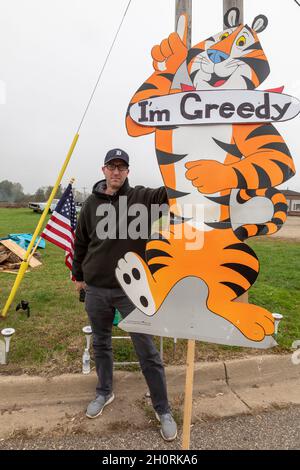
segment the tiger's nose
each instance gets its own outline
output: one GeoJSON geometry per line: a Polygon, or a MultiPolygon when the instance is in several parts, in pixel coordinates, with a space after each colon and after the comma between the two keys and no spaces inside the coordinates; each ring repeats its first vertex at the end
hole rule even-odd
{"type": "Polygon", "coordinates": [[[226,60],[229,56],[229,55],[221,51],[217,50],[208,50],[207,53],[208,56],[211,61],[215,64],[221,63],[222,62],[226,60]]]}

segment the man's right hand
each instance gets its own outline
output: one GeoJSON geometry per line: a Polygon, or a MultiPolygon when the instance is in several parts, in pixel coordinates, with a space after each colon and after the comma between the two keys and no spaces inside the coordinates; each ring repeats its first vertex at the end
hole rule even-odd
{"type": "Polygon", "coordinates": [[[81,289],[84,289],[85,291],[86,287],[86,283],[83,281],[75,281],[75,287],[77,292],[80,292],[81,289]]]}

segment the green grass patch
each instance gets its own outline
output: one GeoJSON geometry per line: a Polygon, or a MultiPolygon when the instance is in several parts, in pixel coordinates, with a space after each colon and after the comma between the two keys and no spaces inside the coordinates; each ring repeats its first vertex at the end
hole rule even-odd
{"type": "Polygon", "coordinates": [[[260,273],[257,281],[249,293],[249,298],[250,302],[263,306],[272,312],[277,312],[282,314],[284,318],[280,324],[279,332],[277,341],[282,348],[290,348],[293,341],[300,338],[300,243],[298,242],[279,240],[268,238],[260,240],[252,240],[249,243],[256,253],[260,261],[260,273]]]}
{"type": "MultiPolygon", "coordinates": [[[[81,358],[85,342],[81,329],[89,323],[83,304],[78,301],[78,296],[69,277],[69,272],[64,263],[64,251],[47,242],[46,250],[40,250],[42,266],[26,274],[6,319],[0,322],[1,329],[7,326],[16,328],[16,334],[11,342],[10,365],[0,367],[1,373],[13,373],[22,372],[46,374],[81,371],[81,358]],[[31,316],[28,320],[25,314],[14,310],[21,299],[30,301],[31,316]]],[[[261,271],[258,280],[250,291],[250,301],[265,307],[272,312],[278,312],[284,315],[284,319],[281,323],[278,339],[279,347],[271,351],[284,352],[289,349],[293,341],[300,338],[300,243],[271,239],[249,241],[261,261],[261,271]]],[[[0,238],[10,233],[24,232],[32,233],[40,216],[27,209],[0,209],[0,238]]],[[[261,351],[208,344],[197,342],[196,360],[214,360],[232,358],[247,354],[261,354],[261,351]]],[[[186,340],[178,340],[175,348],[173,339],[164,339],[164,361],[168,364],[184,364],[186,356],[186,340]]],[[[131,341],[115,340],[113,348],[116,361],[135,361],[136,359],[131,341]]],[[[15,279],[15,275],[0,273],[0,308],[2,309],[15,279]]],[[[125,335],[120,329],[114,329],[114,334],[125,335]]],[[[156,342],[159,348],[159,339],[155,338],[156,342]]]]}

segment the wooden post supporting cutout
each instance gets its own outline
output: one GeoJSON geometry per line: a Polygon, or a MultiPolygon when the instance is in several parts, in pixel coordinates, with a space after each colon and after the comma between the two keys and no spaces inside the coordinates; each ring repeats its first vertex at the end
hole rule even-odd
{"type": "Polygon", "coordinates": [[[190,446],[190,434],[192,414],[192,408],[193,388],[194,368],[195,346],[195,340],[188,340],[187,357],[187,361],[185,390],[184,411],[183,427],[182,446],[182,450],[189,450],[190,446]]]}
{"type": "MultiPolygon", "coordinates": [[[[194,372],[195,341],[196,340],[188,340],[187,355],[187,363],[186,378],[185,389],[184,412],[183,425],[182,448],[184,450],[188,450],[190,446],[190,433],[192,413],[193,382],[194,372]]],[[[187,18],[188,24],[186,45],[189,49],[191,46],[191,41],[192,7],[192,0],[176,0],[175,25],[175,32],[177,29],[177,24],[181,14],[185,14],[187,18]]]]}
{"type": "MultiPolygon", "coordinates": [[[[190,435],[192,415],[193,382],[194,374],[195,343],[195,340],[188,340],[186,378],[185,389],[184,410],[183,425],[182,448],[184,450],[189,450],[190,446],[190,435]]],[[[187,47],[191,48],[191,34],[192,12],[192,0],[176,0],[175,29],[177,31],[177,23],[181,14],[186,14],[188,19],[187,47]]],[[[239,8],[240,12],[240,20],[243,21],[243,0],[223,0],[223,18],[228,9],[235,7],[239,8]]],[[[248,302],[248,294],[246,293],[237,300],[243,302],[248,302]]]]}

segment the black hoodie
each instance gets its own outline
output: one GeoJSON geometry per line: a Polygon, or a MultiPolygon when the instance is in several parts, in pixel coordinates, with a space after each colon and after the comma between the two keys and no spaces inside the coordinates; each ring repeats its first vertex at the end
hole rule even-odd
{"type": "Polygon", "coordinates": [[[124,233],[124,221],[125,219],[126,228],[135,217],[129,216],[121,207],[121,214],[119,208],[120,196],[126,196],[128,209],[134,204],[139,203],[144,204],[148,209],[148,220],[143,221],[148,226],[147,234],[149,237],[151,230],[150,222],[151,216],[151,204],[160,204],[167,203],[167,194],[165,188],[152,189],[141,186],[137,186],[133,188],[129,186],[127,178],[118,192],[111,196],[104,193],[106,185],[104,180],[98,182],[94,185],[92,195],[88,197],[81,210],[77,226],[75,240],[74,256],[72,272],[74,277],[77,281],[84,281],[89,285],[110,288],[120,287],[115,277],[115,269],[120,258],[122,258],[128,251],[132,251],[145,258],[145,248],[147,240],[141,238],[134,240],[126,236],[125,239],[118,238],[119,234],[120,222],[122,223],[122,230],[124,233]],[[111,214],[113,222],[113,228],[116,229],[116,239],[107,238],[100,239],[97,234],[96,228],[100,221],[104,219],[107,221],[111,214]],[[103,213],[103,207],[99,209],[102,204],[106,204],[107,211],[102,215],[96,215],[97,210],[103,213]],[[109,208],[113,205],[115,209],[110,215],[109,208]]]}

